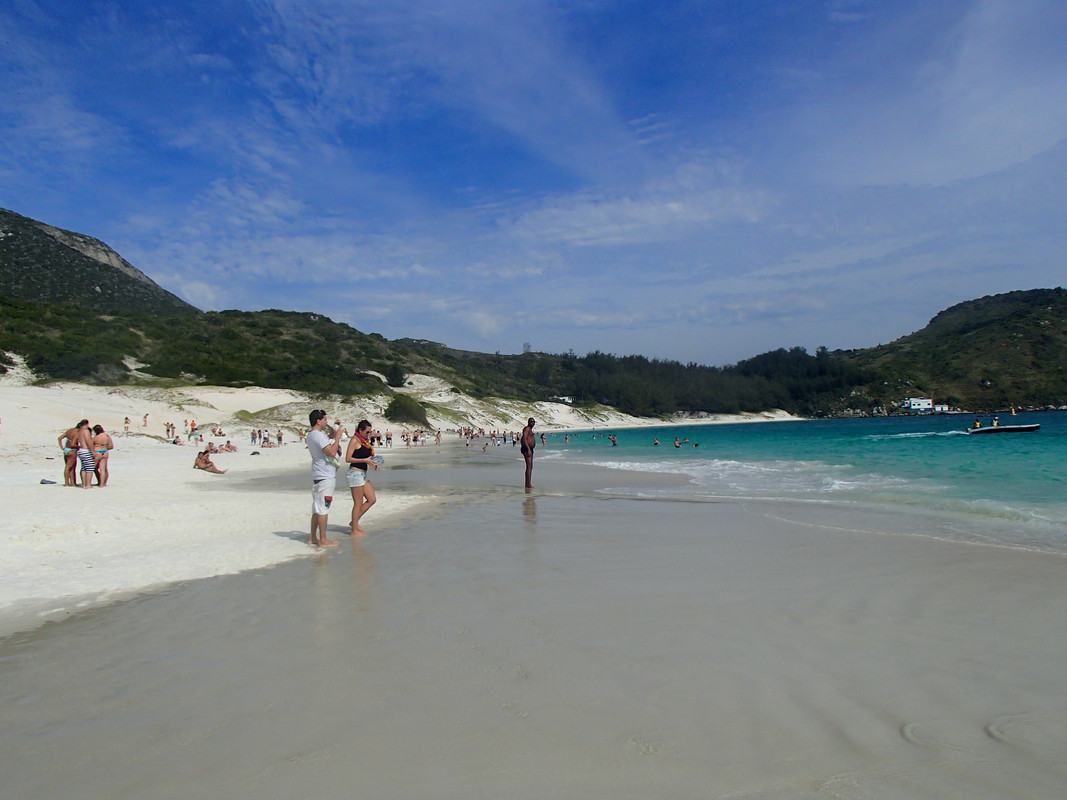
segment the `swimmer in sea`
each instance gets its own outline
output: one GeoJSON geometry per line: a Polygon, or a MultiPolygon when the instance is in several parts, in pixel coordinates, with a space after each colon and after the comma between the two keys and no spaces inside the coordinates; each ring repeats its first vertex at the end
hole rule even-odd
{"type": "Polygon", "coordinates": [[[533,430],[535,423],[534,418],[529,418],[526,426],[524,427],[520,436],[520,451],[525,461],[525,488],[529,491],[532,487],[533,453],[536,443],[536,438],[533,430]]]}

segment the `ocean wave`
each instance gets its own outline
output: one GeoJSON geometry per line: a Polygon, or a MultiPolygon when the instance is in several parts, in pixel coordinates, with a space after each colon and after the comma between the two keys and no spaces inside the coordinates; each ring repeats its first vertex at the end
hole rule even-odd
{"type": "Polygon", "coordinates": [[[691,481],[690,491],[715,494],[728,493],[732,495],[793,498],[811,495],[862,493],[867,494],[892,490],[899,491],[918,484],[918,480],[873,474],[854,474],[848,465],[832,465],[821,462],[791,461],[750,462],[725,459],[680,461],[656,461],[600,460],[591,463],[595,466],[628,471],[643,471],[686,475],[691,481]]]}
{"type": "Polygon", "coordinates": [[[934,521],[935,538],[978,544],[998,545],[1047,552],[1067,553],[1067,506],[1047,506],[954,496],[951,487],[925,476],[905,478],[855,471],[851,466],[809,461],[750,462],[722,459],[691,461],[646,461],[618,459],[593,461],[594,465],[610,469],[687,475],[690,481],[687,486],[643,489],[636,496],[667,500],[756,499],[854,504],[919,515],[934,521]]]}

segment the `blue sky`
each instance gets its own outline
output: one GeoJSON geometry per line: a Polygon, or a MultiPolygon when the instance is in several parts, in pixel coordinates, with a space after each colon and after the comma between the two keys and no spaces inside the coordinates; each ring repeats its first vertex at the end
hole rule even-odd
{"type": "Polygon", "coordinates": [[[160,284],[205,310],[278,308],[317,312],[389,338],[418,337],[480,351],[606,351],[721,365],[781,346],[848,348],[875,345],[917,329],[947,305],[996,292],[1063,285],[1067,223],[1067,3],[1057,0],[734,0],[414,1],[226,0],[150,4],[131,0],[6,0],[0,7],[0,207],[103,239],[160,284]]]}

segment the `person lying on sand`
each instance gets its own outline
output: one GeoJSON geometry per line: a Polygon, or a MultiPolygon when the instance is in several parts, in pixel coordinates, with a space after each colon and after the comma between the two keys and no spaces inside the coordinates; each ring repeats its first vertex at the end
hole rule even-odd
{"type": "Polygon", "coordinates": [[[194,462],[194,469],[199,469],[217,474],[225,474],[226,470],[220,470],[211,460],[207,450],[198,453],[194,462]]]}

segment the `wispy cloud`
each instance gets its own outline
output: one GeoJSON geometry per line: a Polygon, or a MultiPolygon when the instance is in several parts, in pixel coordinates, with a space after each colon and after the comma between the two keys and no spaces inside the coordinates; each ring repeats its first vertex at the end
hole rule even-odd
{"type": "Polygon", "coordinates": [[[1067,53],[1061,45],[1067,26],[1067,6],[1053,0],[981,0],[977,2],[910,7],[882,27],[867,31],[856,47],[844,49],[822,80],[801,98],[791,130],[802,136],[810,163],[820,174],[842,183],[933,185],[988,174],[1037,155],[1067,137],[1067,85],[1067,53]]]}
{"type": "Polygon", "coordinates": [[[1067,163],[1067,6],[1054,0],[953,0],[944,3],[805,0],[760,4],[554,3],[493,1],[243,0],[214,7],[182,3],[152,8],[122,0],[103,6],[71,2],[0,7],[0,204],[106,239],[154,278],[202,307],[282,307],[315,311],[392,336],[421,336],[475,349],[601,349],[721,363],[781,345],[863,346],[917,328],[943,306],[980,294],[1059,282],[1067,163]]]}

